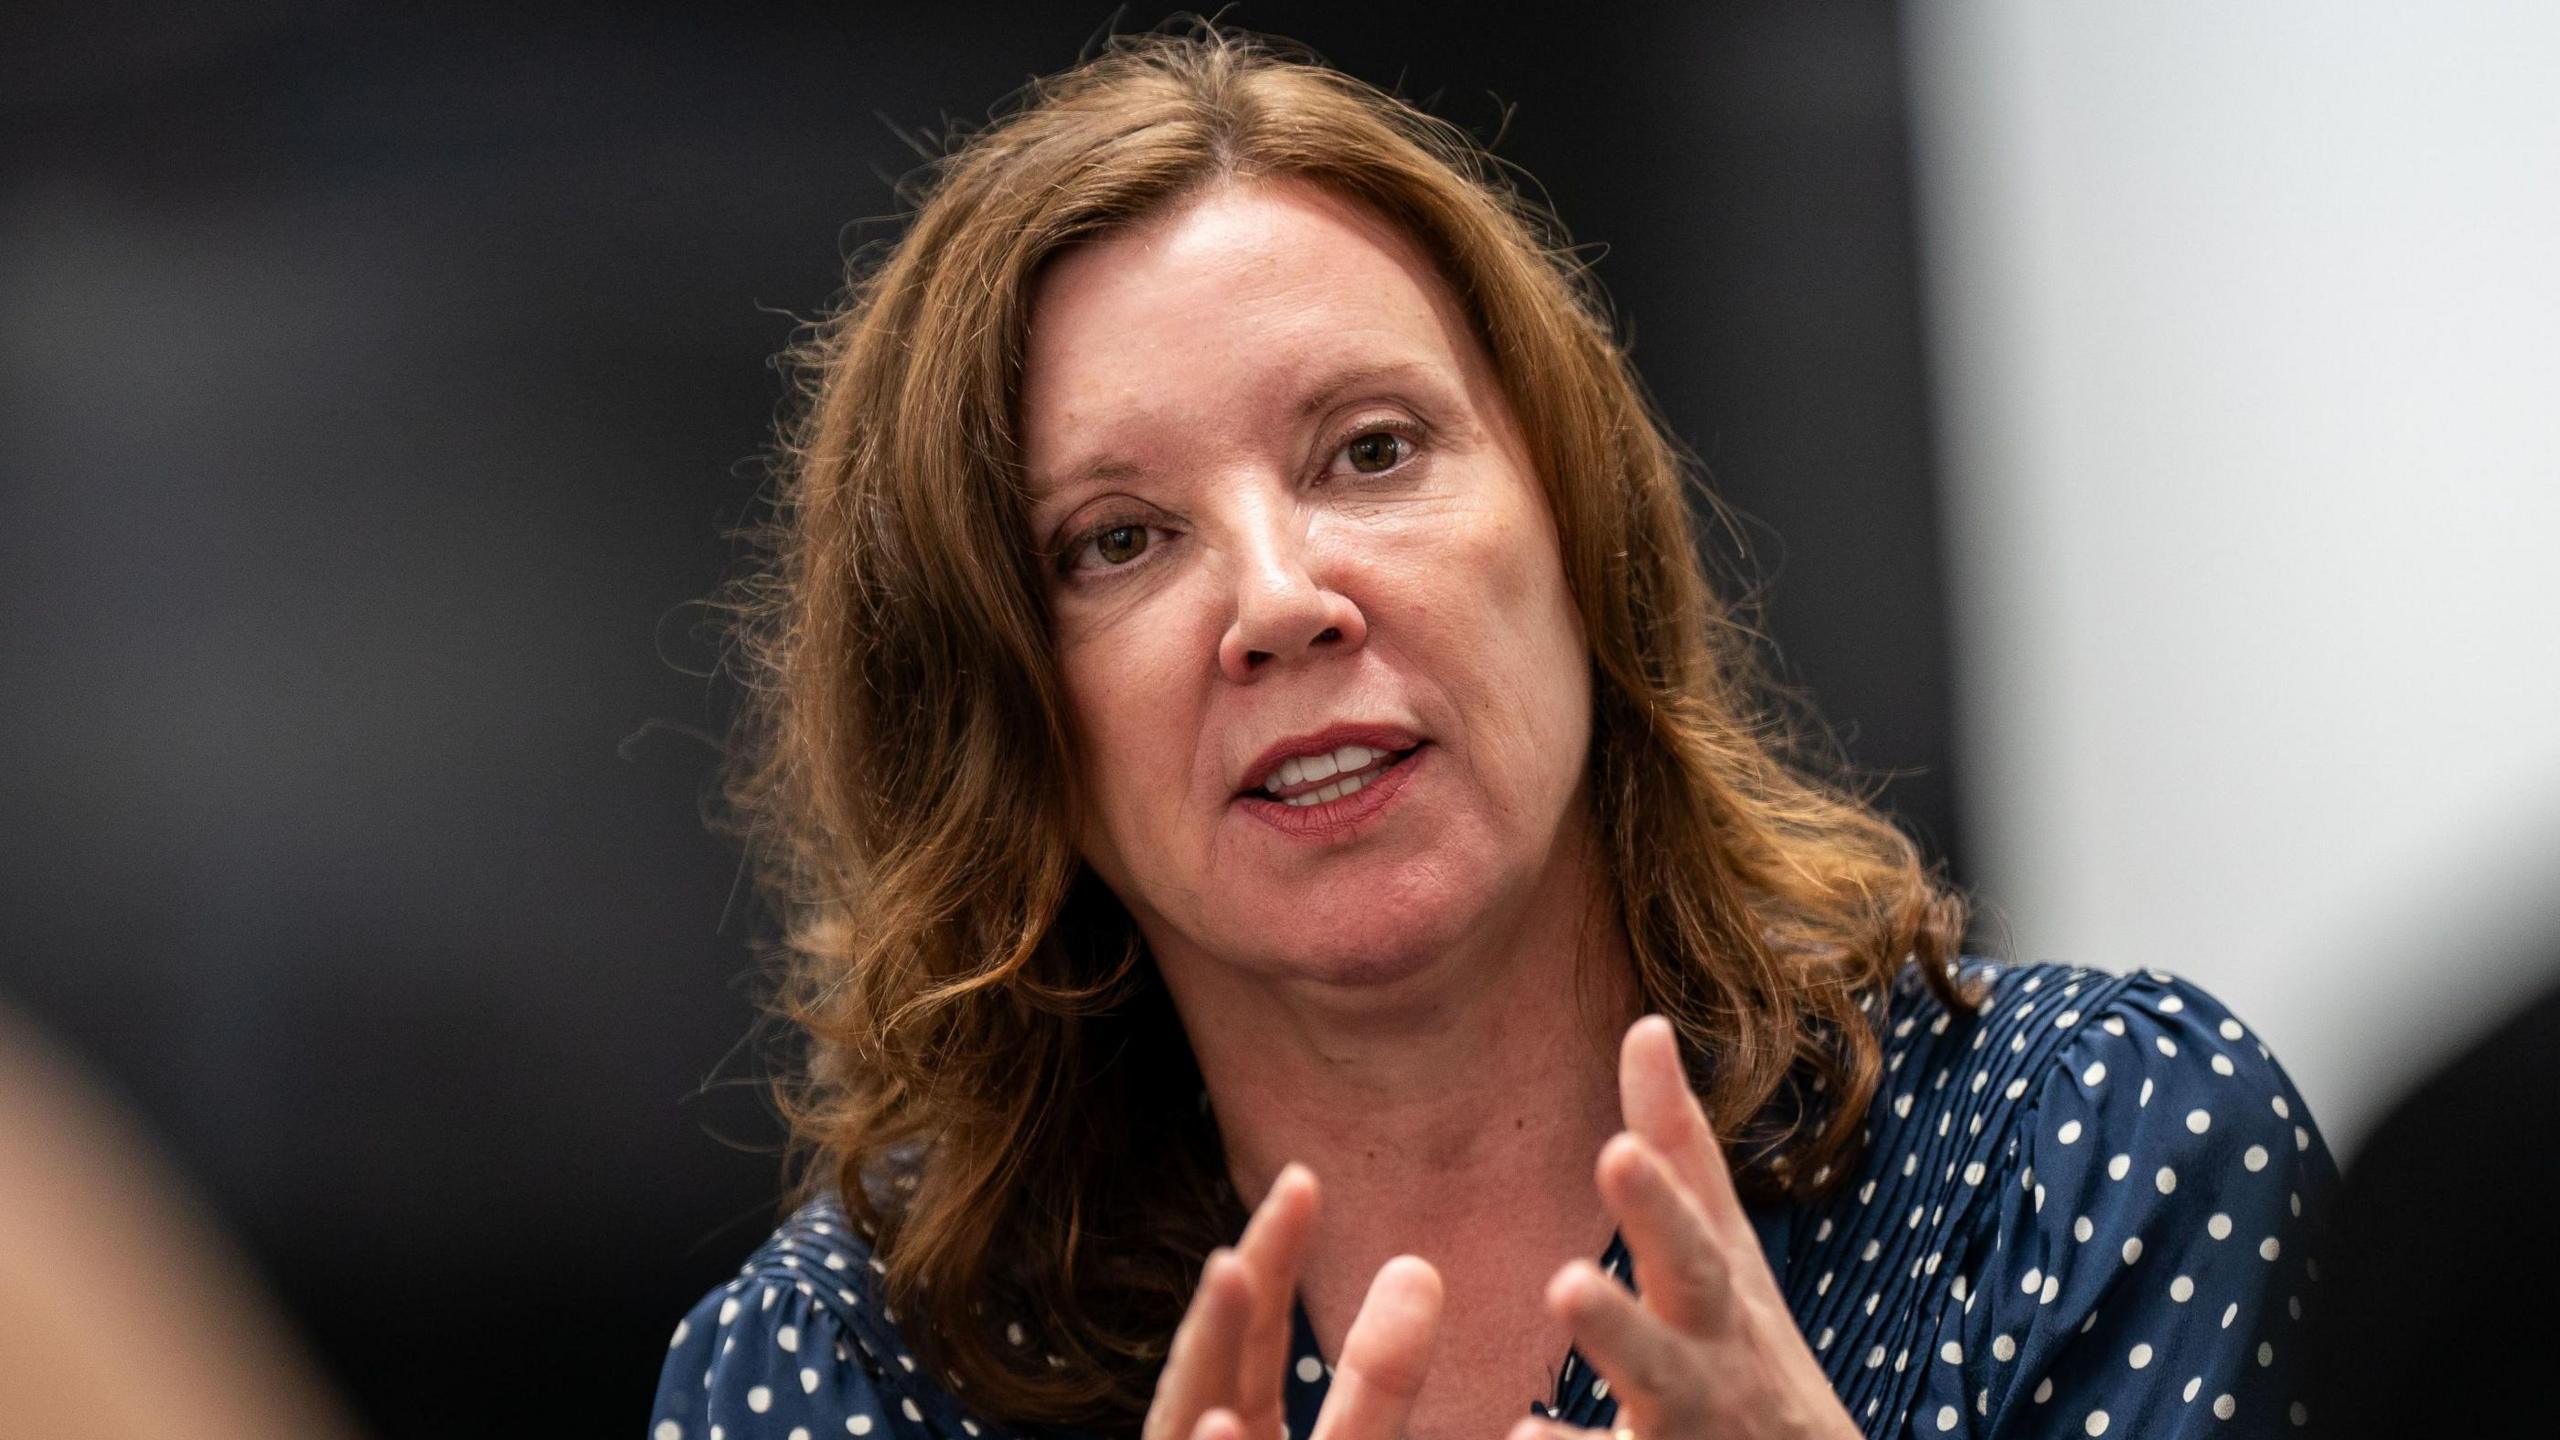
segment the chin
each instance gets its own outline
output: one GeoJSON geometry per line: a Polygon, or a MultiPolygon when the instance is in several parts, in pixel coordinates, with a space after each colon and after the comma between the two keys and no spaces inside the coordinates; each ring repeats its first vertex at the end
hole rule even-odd
{"type": "Polygon", "coordinates": [[[1352,945],[1333,945],[1292,952],[1277,958],[1273,967],[1298,977],[1350,989],[1378,989],[1391,987],[1425,973],[1445,951],[1417,944],[1403,945],[1370,941],[1352,945]]]}
{"type": "Polygon", "coordinates": [[[1469,928],[1453,910],[1465,907],[1431,906],[1389,896],[1374,896],[1362,904],[1313,916],[1304,908],[1252,930],[1235,953],[1257,956],[1257,968],[1352,988],[1389,987],[1421,976],[1463,946],[1469,928]]]}

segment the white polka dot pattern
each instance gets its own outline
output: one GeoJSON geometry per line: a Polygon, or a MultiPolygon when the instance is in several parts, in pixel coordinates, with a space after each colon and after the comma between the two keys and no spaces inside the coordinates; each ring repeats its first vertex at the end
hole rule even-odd
{"type": "MultiPolygon", "coordinates": [[[[1835,1383],[1855,1416],[1880,1397],[1869,1435],[2049,1436],[2063,1433],[2183,1437],[2235,1433],[2227,1420],[2285,1415],[2300,1394],[2300,1314],[2318,1302],[2304,1259],[2336,1174],[2297,1092],[2256,1041],[2210,994],[2152,971],[2121,977],[2048,966],[1997,967],[1987,1013],[1975,1031],[1959,1022],[1933,1042],[1924,1033],[1888,1041],[1888,1064],[1923,1077],[1923,1092],[1961,1096],[1954,1133],[1964,1135],[1983,1100],[2011,1094],[2018,1074],[2033,1078],[1938,1166],[1985,1165],[1985,1202],[1961,1214],[1963,1187],[1948,1186],[1948,1229],[1928,1242],[1956,1272],[1970,1277],[1917,1303],[1889,1286],[1876,1319],[1840,1327],[1843,1344],[1952,1344],[1976,1363],[1938,1367],[1899,1385],[1834,1369],[1835,1383]],[[2044,1012],[2068,1007],[2083,1017],[2058,1035],[2044,1012]],[[2013,1054],[2014,1034],[2041,1032],[2047,1042],[2013,1054]],[[1955,1432],[1940,1431],[1942,1411],[1954,1410],[1955,1432]],[[1941,1091],[1928,1088],[1935,1071],[1950,1075],[1941,1091]]],[[[1867,1207],[1853,1199],[1822,1209],[1825,1219],[1921,1198],[1888,1182],[1867,1207]]],[[[1830,1298],[1793,1294],[1800,1323],[1834,1323],[1830,1298]]],[[[1873,1227],[1841,1218],[1833,1225],[1843,1242],[1873,1227]]],[[[1902,1143],[1890,1124],[1874,1123],[1876,1144],[1902,1143]]],[[[1897,989],[1897,1011],[1927,998],[1897,989]]]]}
{"type": "MultiPolygon", "coordinates": [[[[2255,1038],[2206,993],[2154,971],[2119,978],[2060,966],[1972,966],[1966,974],[1990,987],[1979,1019],[1952,1018],[1908,970],[1874,1015],[1885,1045],[1885,1078],[1870,1106],[1859,1165],[1820,1204],[1754,1212],[1754,1220],[1797,1322],[1851,1415],[1869,1437],[2204,1436],[2296,1414],[2301,1315],[2317,1301],[2310,1255],[2335,1170],[2297,1093],[2255,1038]]],[[[879,1264],[837,1203],[820,1198],[791,1218],[729,1283],[708,1294],[674,1329],[651,1422],[652,1440],[708,1435],[763,1440],[839,1435],[896,1440],[1019,1440],[1020,1432],[976,1417],[918,1364],[878,1294],[879,1264]]],[[[1606,1376],[1569,1354],[1541,1414],[1605,1431],[1618,1410],[1606,1376]]],[[[1288,1435],[1307,1436],[1332,1377],[1301,1312],[1284,1381],[1288,1435]]],[[[1039,1316],[988,1316],[1008,1348],[1036,1344],[1039,1316]]],[[[1614,1241],[1602,1265],[1632,1285],[1624,1246],[1614,1241]]]]}

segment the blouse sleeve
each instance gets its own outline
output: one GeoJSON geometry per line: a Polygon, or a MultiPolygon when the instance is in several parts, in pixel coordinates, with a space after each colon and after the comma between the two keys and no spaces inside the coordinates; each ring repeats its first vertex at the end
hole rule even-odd
{"type": "Polygon", "coordinates": [[[846,1342],[841,1325],[826,1307],[788,1287],[770,1280],[714,1290],[677,1324],[661,1375],[651,1418],[650,1440],[805,1440],[816,1435],[896,1434],[872,1380],[844,1358],[846,1342]]]}
{"type": "Polygon", "coordinates": [[[914,1379],[914,1365],[869,1283],[869,1257],[831,1206],[812,1205],[778,1231],[733,1280],[709,1293],[678,1323],[670,1340],[650,1418],[649,1440],[811,1440],[815,1437],[872,1437],[876,1440],[945,1440],[961,1433],[946,1396],[930,1395],[914,1379]]]}
{"type": "Polygon", "coordinates": [[[1993,1245],[1965,1306],[1961,1355],[1975,1416],[1938,1415],[1987,1436],[2178,1437],[2213,1433],[2238,1417],[2242,1434],[2273,1434],[2307,1422],[2300,1387],[2304,1372],[2303,1305],[2317,1269],[2304,1216],[2319,1217],[2336,1172],[2297,1092],[2266,1048],[2209,995],[2184,982],[2146,971],[2080,1024],[2019,1121],[2024,1164],[1997,1206],[1993,1245]]]}

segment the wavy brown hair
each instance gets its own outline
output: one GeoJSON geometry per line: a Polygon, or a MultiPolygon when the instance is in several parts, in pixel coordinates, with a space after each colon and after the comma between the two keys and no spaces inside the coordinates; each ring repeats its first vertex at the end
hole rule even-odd
{"type": "Polygon", "coordinates": [[[1033,84],[1010,110],[929,169],[905,238],[856,268],[846,298],[798,355],[804,382],[761,564],[736,593],[746,696],[731,799],[781,931],[779,1009],[805,1036],[808,1053],[782,1091],[810,1190],[838,1191],[869,1233],[909,1340],[982,1414],[1012,1422],[1134,1428],[1206,1253],[1241,1222],[1181,1025],[1126,913],[1078,858],[1076,775],[1019,461],[1015,405],[1030,297],[1044,260],[1229,182],[1284,176],[1322,186],[1395,222],[1433,257],[1494,361],[1544,486],[1591,656],[1595,697],[1590,796],[1643,1006],[1671,1017],[1746,1193],[1811,1196],[1846,1174],[1880,1064],[1868,1009],[1907,962],[1951,1005],[1964,911],[1898,829],[1814,759],[1757,668],[1755,635],[1709,587],[1691,527],[1695,469],[1653,412],[1594,286],[1549,216],[1465,133],[1284,46],[1202,23],[1181,34],[1122,37],[1070,72],[1033,84]]]}

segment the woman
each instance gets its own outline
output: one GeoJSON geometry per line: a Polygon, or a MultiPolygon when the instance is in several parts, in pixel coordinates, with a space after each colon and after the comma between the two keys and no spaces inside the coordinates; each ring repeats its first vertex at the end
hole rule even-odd
{"type": "Polygon", "coordinates": [[[814,1161],[798,1213],[676,1329],[653,1419],[658,1437],[1138,1433],[1150,1440],[1529,1440],[1594,1427],[1647,1437],[2176,1433],[2284,1415],[2305,1257],[2294,1230],[2330,1175],[2299,1101],[2266,1052],[2204,995],[2168,977],[1954,964],[1962,911],[1887,821],[1790,767],[1748,685],[1747,645],[1713,602],[1689,539],[1684,474],[1579,273],[1465,139],[1342,77],[1209,30],[1119,44],[957,151],[912,224],[819,341],[769,580],[748,596],[759,721],[739,797],[788,925],[790,1012],[812,1047],[790,1114],[814,1161]]]}

